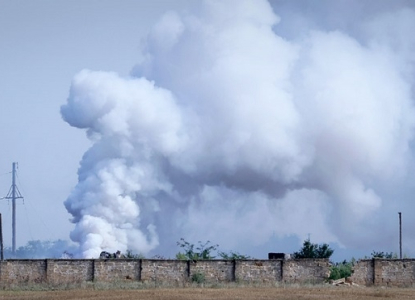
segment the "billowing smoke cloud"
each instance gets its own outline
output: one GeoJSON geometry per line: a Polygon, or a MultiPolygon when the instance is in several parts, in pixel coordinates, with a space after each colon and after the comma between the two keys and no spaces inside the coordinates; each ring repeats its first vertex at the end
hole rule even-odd
{"type": "MultiPolygon", "coordinates": [[[[130,77],[123,78],[114,73],[83,70],[73,80],[67,104],[61,108],[62,117],[72,126],[85,129],[93,145],[83,157],[79,171],[79,182],[65,203],[76,226],[70,237],[81,245],[82,257],[96,257],[101,250],[172,253],[171,246],[181,237],[191,240],[211,240],[227,249],[247,249],[267,243],[271,237],[298,236],[301,240],[311,233],[315,242],[330,242],[349,247],[384,246],[395,230],[385,228],[386,216],[406,207],[407,194],[412,187],[405,186],[413,170],[412,141],[415,122],[413,103],[413,82],[415,55],[415,38],[408,33],[415,27],[415,10],[398,6],[391,10],[379,10],[363,21],[353,23],[353,31],[347,33],[343,28],[326,30],[314,24],[303,28],[295,35],[278,14],[278,4],[274,10],[267,1],[206,1],[193,13],[167,12],[149,34],[143,49],[144,59],[134,67],[130,77]],[[399,186],[407,189],[399,205],[390,198],[396,193],[390,191],[399,186]]],[[[292,24],[308,24],[299,16],[292,24]]],[[[408,244],[415,245],[415,235],[408,236],[408,244]]]]}

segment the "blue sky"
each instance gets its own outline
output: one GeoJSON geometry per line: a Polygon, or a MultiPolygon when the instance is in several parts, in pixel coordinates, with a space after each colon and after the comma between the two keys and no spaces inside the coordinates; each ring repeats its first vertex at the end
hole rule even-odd
{"type": "MultiPolygon", "coordinates": [[[[23,245],[29,240],[69,239],[71,230],[73,239],[81,244],[80,256],[93,256],[101,249],[115,251],[119,247],[146,253],[170,256],[176,252],[175,242],[184,237],[192,241],[208,239],[224,248],[260,257],[269,252],[293,252],[308,235],[316,243],[328,242],[336,248],[337,259],[367,255],[373,250],[398,252],[398,210],[404,213],[404,253],[414,256],[415,235],[406,229],[413,227],[413,164],[415,40],[410,33],[415,23],[415,7],[411,1],[318,1],[243,1],[235,5],[231,2],[155,1],[0,1],[0,125],[1,150],[0,163],[0,190],[5,196],[10,186],[12,162],[19,162],[18,185],[26,200],[17,204],[17,245],[23,245]]],[[[11,205],[4,199],[0,204],[6,246],[11,244],[11,205]]]]}

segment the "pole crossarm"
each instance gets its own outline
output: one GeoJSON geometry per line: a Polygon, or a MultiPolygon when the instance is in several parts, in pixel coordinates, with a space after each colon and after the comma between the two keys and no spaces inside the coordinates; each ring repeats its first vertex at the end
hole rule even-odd
{"type": "Polygon", "coordinates": [[[23,197],[18,188],[16,184],[16,173],[17,163],[13,161],[12,168],[12,184],[6,196],[7,197],[0,198],[0,200],[3,199],[11,199],[12,201],[12,251],[14,255],[16,252],[16,200],[19,199],[23,199],[23,197]]]}
{"type": "Polygon", "coordinates": [[[14,186],[15,187],[11,186],[7,195],[5,196],[7,197],[0,198],[1,199],[22,199],[24,198],[21,194],[17,186],[18,185],[14,185],[14,186]],[[15,195],[13,197],[13,188],[15,189],[14,191],[15,195]]]}

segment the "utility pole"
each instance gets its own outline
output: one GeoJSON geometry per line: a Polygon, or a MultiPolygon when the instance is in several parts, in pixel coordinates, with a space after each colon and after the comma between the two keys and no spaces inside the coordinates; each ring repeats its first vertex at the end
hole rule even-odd
{"type": "Polygon", "coordinates": [[[13,161],[12,168],[12,185],[5,199],[11,199],[12,201],[12,251],[13,255],[15,254],[16,250],[16,201],[17,199],[21,199],[23,198],[16,184],[16,173],[17,163],[13,161]]]}
{"type": "Polygon", "coordinates": [[[1,246],[0,251],[0,258],[2,262],[4,259],[4,252],[3,241],[3,237],[2,220],[2,216],[0,212],[0,242],[1,246]]]}
{"type": "Polygon", "coordinates": [[[400,255],[400,259],[402,259],[402,223],[401,212],[398,212],[399,216],[399,241],[400,255]]]}

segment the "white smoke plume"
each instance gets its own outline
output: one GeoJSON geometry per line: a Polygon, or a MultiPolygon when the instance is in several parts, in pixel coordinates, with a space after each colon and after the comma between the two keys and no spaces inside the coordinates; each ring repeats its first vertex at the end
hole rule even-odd
{"type": "MultiPolygon", "coordinates": [[[[191,240],[211,240],[227,249],[245,250],[265,244],[273,237],[297,236],[301,240],[311,233],[314,242],[328,242],[347,247],[370,249],[376,246],[387,246],[396,231],[389,219],[395,220],[398,210],[411,207],[408,195],[415,187],[407,183],[414,170],[412,143],[415,121],[413,85],[415,54],[415,37],[409,33],[415,26],[415,9],[404,5],[370,11],[370,18],[350,21],[354,24],[316,24],[300,13],[291,17],[290,10],[282,4],[280,17],[278,3],[254,0],[201,2],[194,12],[169,12],[154,26],[143,47],[143,60],[134,67],[129,78],[123,78],[114,73],[83,70],[73,80],[68,102],[60,109],[64,120],[74,127],[86,129],[93,145],[83,157],[79,171],[79,182],[64,204],[72,215],[75,228],[71,235],[72,240],[79,243],[82,257],[97,257],[101,250],[131,250],[145,254],[153,252],[170,254],[176,252],[175,243],[181,237],[191,240]],[[297,35],[291,26],[300,26],[297,35]],[[401,197],[398,203],[390,197],[401,197]]],[[[407,234],[407,245],[415,246],[415,235],[407,234]]]]}

